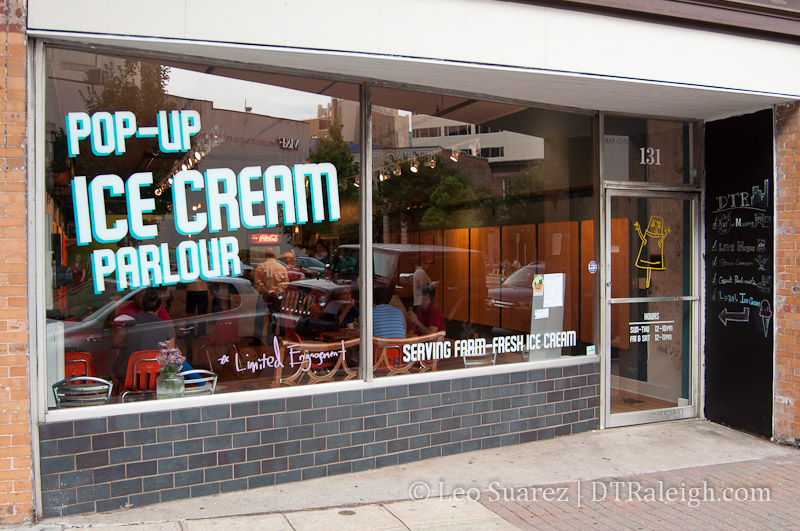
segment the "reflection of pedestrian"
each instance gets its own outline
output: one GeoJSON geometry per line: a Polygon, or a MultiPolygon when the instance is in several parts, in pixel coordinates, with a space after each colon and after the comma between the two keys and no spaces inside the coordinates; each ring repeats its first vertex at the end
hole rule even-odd
{"type": "Polygon", "coordinates": [[[219,283],[213,283],[209,285],[209,290],[212,296],[211,301],[211,313],[218,313],[223,311],[222,305],[220,300],[219,293],[220,288],[219,283]]]}
{"type": "Polygon", "coordinates": [[[255,287],[259,294],[256,304],[256,315],[254,323],[254,336],[260,339],[263,335],[263,327],[268,309],[274,311],[280,294],[288,281],[288,273],[286,268],[276,260],[276,253],[274,249],[270,247],[265,252],[265,261],[260,264],[257,268],[254,275],[254,281],[255,287]]]}
{"type": "MultiPolygon", "coordinates": [[[[206,281],[198,278],[197,280],[188,284],[186,294],[186,317],[204,315],[208,312],[208,285],[206,281]]],[[[197,335],[205,335],[204,323],[197,323],[197,335]]]]}
{"type": "Polygon", "coordinates": [[[316,244],[314,258],[328,265],[330,257],[329,249],[323,240],[319,240],[316,244]]]}
{"type": "Polygon", "coordinates": [[[276,291],[283,290],[284,284],[288,282],[288,275],[286,267],[276,260],[276,251],[272,248],[268,248],[265,252],[265,261],[260,264],[257,268],[254,276],[256,289],[262,294],[272,291],[276,291]]]}
{"type": "Polygon", "coordinates": [[[73,285],[78,286],[82,284],[84,280],[85,274],[85,269],[83,265],[83,256],[76,253],[74,257],[73,264],[71,268],[73,275],[73,285]]]}
{"type": "Polygon", "coordinates": [[[418,264],[413,276],[413,286],[414,306],[416,307],[420,306],[422,298],[422,287],[431,284],[431,280],[427,273],[421,264],[418,264]]]}

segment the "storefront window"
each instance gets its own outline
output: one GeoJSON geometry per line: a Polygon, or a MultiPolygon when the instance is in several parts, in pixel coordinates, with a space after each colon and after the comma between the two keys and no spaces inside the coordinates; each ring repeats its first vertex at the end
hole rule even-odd
{"type": "Polygon", "coordinates": [[[391,142],[373,150],[374,270],[374,369],[377,376],[481,366],[582,355],[594,345],[594,279],[586,267],[594,257],[595,190],[593,180],[592,117],[427,94],[374,89],[372,122],[392,120],[391,142]],[[413,133],[422,129],[442,132],[440,137],[413,133]],[[492,131],[491,139],[478,134],[492,131]]]}
{"type": "MultiPolygon", "coordinates": [[[[189,368],[211,372],[186,375],[185,394],[230,392],[354,378],[358,372],[358,309],[353,300],[359,276],[357,264],[342,249],[358,244],[358,86],[339,82],[162,63],[53,48],[47,50],[46,109],[46,252],[46,370],[48,386],[71,376],[98,378],[112,384],[111,402],[156,399],[157,356],[161,342],[180,350],[189,368]],[[329,290],[331,266],[348,278],[329,290]],[[208,382],[192,383],[198,376],[210,376],[208,382]],[[322,96],[322,86],[338,97],[322,96]]],[[[79,385],[60,395],[59,406],[81,404],[79,385]]],[[[49,407],[57,405],[48,387],[49,407]]]]}

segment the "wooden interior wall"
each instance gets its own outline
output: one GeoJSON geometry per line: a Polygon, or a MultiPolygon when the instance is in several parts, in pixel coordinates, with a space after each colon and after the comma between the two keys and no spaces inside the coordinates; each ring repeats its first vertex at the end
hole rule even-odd
{"type": "MultiPolygon", "coordinates": [[[[523,266],[540,261],[539,273],[565,273],[565,287],[564,330],[578,330],[580,340],[591,344],[596,342],[594,331],[594,280],[585,265],[592,259],[601,262],[594,254],[594,221],[575,222],[533,224],[438,231],[408,232],[406,238],[410,245],[440,245],[472,251],[463,253],[419,252],[419,263],[425,267],[431,280],[439,282],[436,298],[447,318],[488,326],[524,331],[530,328],[530,311],[524,312],[518,308],[501,310],[497,307],[489,308],[486,303],[489,289],[499,287],[508,274],[501,276],[493,272],[493,264],[512,263],[516,260],[523,266]]],[[[611,224],[612,236],[612,297],[625,297],[630,283],[630,221],[626,219],[613,219],[611,224]]],[[[628,348],[628,344],[626,305],[614,305],[612,309],[612,347],[628,348]]],[[[390,242],[399,242],[401,238],[397,232],[387,235],[390,242]]]]}
{"type": "Polygon", "coordinates": [[[469,267],[470,230],[465,228],[461,229],[444,230],[443,241],[445,246],[465,250],[461,252],[444,253],[443,268],[445,283],[440,284],[437,291],[443,298],[444,303],[442,307],[446,318],[465,322],[469,320],[469,309],[471,290],[469,277],[466,273],[469,267]]]}
{"type": "Polygon", "coordinates": [[[567,222],[543,223],[538,226],[539,233],[538,250],[539,261],[544,263],[546,273],[565,273],[565,290],[563,330],[576,330],[578,326],[579,278],[575,273],[579,266],[579,226],[577,221],[567,222]]]}
{"type": "Polygon", "coordinates": [[[470,267],[469,271],[470,285],[484,285],[483,304],[480,303],[481,295],[471,297],[476,302],[471,308],[471,318],[473,323],[494,327],[500,325],[500,313],[498,308],[489,308],[486,303],[486,291],[491,286],[487,284],[486,279],[491,270],[491,264],[499,262],[500,232],[499,227],[470,228],[470,245],[473,252],[470,256],[470,267]]]}
{"type": "MultiPolygon", "coordinates": [[[[516,260],[523,266],[536,261],[537,254],[536,245],[536,225],[532,224],[501,227],[501,240],[502,244],[501,263],[506,261],[510,264],[516,260]]],[[[530,331],[531,323],[531,311],[529,305],[524,312],[520,306],[513,308],[501,308],[501,324],[503,328],[520,331],[530,331]]],[[[508,277],[510,273],[506,271],[504,277],[508,277]]],[[[530,306],[530,299],[526,301],[530,306]]]]}

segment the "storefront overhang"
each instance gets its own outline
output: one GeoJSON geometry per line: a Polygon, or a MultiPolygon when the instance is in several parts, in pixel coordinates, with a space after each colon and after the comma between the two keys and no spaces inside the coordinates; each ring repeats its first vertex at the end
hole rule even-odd
{"type": "MultiPolygon", "coordinates": [[[[207,71],[214,74],[279,85],[334,97],[355,98],[350,82],[366,80],[376,84],[373,94],[373,104],[423,109],[427,113],[457,120],[486,121],[500,117],[488,102],[471,102],[472,98],[524,105],[534,104],[569,109],[709,120],[742,114],[800,98],[798,95],[733,89],[678,83],[671,83],[606,76],[404,57],[393,57],[365,54],[302,50],[289,48],[112,36],[103,36],[31,30],[30,34],[63,43],[145,54],[169,60],[176,67],[207,71]],[[427,104],[406,88],[426,89],[442,93],[427,104]],[[297,76],[312,73],[326,72],[333,81],[298,80],[297,76]]],[[[503,112],[508,112],[509,107],[504,105],[503,112]]]]}
{"type": "MultiPolygon", "coordinates": [[[[374,103],[403,107],[404,98],[413,97],[402,88],[425,89],[446,95],[431,101],[428,112],[458,120],[460,113],[474,120],[491,116],[489,109],[476,111],[467,100],[478,99],[586,110],[711,120],[761,109],[778,103],[800,99],[800,74],[787,66],[800,62],[800,47],[793,44],[718,31],[540,6],[485,0],[473,2],[382,2],[380,6],[356,1],[345,5],[317,2],[299,4],[228,2],[224,9],[196,0],[167,5],[150,1],[129,6],[86,0],[66,5],[46,0],[31,0],[28,12],[29,34],[63,42],[152,55],[157,60],[211,65],[217,75],[237,75],[222,69],[226,65],[247,69],[254,80],[278,82],[272,74],[326,73],[332,80],[375,82],[374,103]],[[322,23],[312,25],[309,13],[322,23]]],[[[294,87],[331,96],[344,97],[337,83],[321,83],[317,86],[294,87]]]]}

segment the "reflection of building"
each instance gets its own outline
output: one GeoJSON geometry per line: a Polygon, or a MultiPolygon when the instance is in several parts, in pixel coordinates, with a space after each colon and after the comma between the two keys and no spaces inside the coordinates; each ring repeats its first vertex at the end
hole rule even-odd
{"type": "Polygon", "coordinates": [[[515,188],[514,183],[526,169],[536,167],[544,158],[544,139],[507,131],[490,125],[475,125],[432,116],[415,114],[411,117],[412,127],[412,143],[413,147],[426,146],[438,146],[487,159],[493,175],[491,186],[493,195],[507,195],[515,188]]]}
{"type": "MultiPolygon", "coordinates": [[[[343,125],[342,132],[345,142],[360,143],[358,128],[359,110],[358,102],[335,98],[326,106],[318,105],[317,118],[309,121],[311,139],[320,138],[326,135],[329,125],[335,120],[339,120],[343,125]]],[[[408,145],[408,137],[402,133],[408,130],[408,118],[399,115],[397,110],[385,107],[373,106],[372,122],[373,146],[384,148],[404,147],[408,145]]]]}
{"type": "Polygon", "coordinates": [[[439,146],[450,149],[452,148],[478,156],[489,159],[490,163],[503,162],[529,161],[543,158],[543,143],[541,139],[535,139],[530,136],[511,132],[487,125],[474,125],[426,115],[412,115],[412,146],[439,146]]]}

